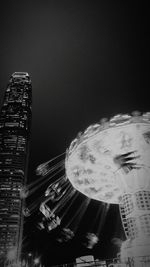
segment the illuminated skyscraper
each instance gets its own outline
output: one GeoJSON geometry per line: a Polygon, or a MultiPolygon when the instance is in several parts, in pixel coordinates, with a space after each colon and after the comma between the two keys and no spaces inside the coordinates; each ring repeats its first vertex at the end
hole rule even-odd
{"type": "Polygon", "coordinates": [[[27,171],[29,151],[29,142],[31,123],[31,112],[32,92],[31,81],[28,73],[20,72],[15,72],[11,77],[5,93],[0,115],[0,266],[4,266],[4,261],[7,265],[7,258],[18,260],[20,255],[23,230],[23,216],[22,211],[24,203],[20,196],[20,190],[25,185],[27,177],[27,171]]]}

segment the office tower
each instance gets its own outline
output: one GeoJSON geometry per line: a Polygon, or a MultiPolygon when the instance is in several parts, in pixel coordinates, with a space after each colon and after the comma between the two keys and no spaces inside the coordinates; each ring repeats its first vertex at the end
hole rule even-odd
{"type": "Polygon", "coordinates": [[[0,266],[6,266],[10,260],[15,261],[19,260],[21,249],[23,229],[23,216],[22,211],[24,203],[20,196],[20,191],[26,182],[29,152],[30,131],[31,125],[31,112],[32,92],[31,81],[28,73],[22,72],[15,72],[10,79],[5,93],[0,115],[0,266]]]}

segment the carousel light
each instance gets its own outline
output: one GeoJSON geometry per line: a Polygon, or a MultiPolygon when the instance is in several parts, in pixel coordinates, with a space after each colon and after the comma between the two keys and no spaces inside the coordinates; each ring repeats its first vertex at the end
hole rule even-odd
{"type": "Polygon", "coordinates": [[[38,257],[34,259],[34,264],[36,265],[40,263],[40,257],[39,259],[38,257]]]}

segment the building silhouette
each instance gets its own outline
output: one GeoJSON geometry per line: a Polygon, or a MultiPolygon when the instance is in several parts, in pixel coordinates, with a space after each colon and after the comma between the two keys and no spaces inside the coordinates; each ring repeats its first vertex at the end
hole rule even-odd
{"type": "Polygon", "coordinates": [[[23,230],[23,212],[24,201],[21,197],[20,193],[23,187],[26,183],[29,152],[29,147],[31,123],[31,115],[32,92],[31,81],[28,73],[22,72],[14,72],[10,79],[5,93],[0,115],[0,266],[6,266],[11,261],[15,261],[19,260],[21,249],[23,230]]]}

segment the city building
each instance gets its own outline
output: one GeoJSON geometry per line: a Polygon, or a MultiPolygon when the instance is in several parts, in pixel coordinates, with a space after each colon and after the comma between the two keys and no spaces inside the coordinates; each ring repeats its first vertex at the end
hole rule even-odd
{"type": "Polygon", "coordinates": [[[30,77],[27,72],[14,72],[10,79],[5,93],[0,115],[0,266],[7,266],[9,261],[18,261],[20,257],[23,231],[23,211],[24,201],[21,197],[20,192],[25,184],[26,184],[29,152],[29,148],[31,125],[31,117],[32,89],[30,77]]]}

